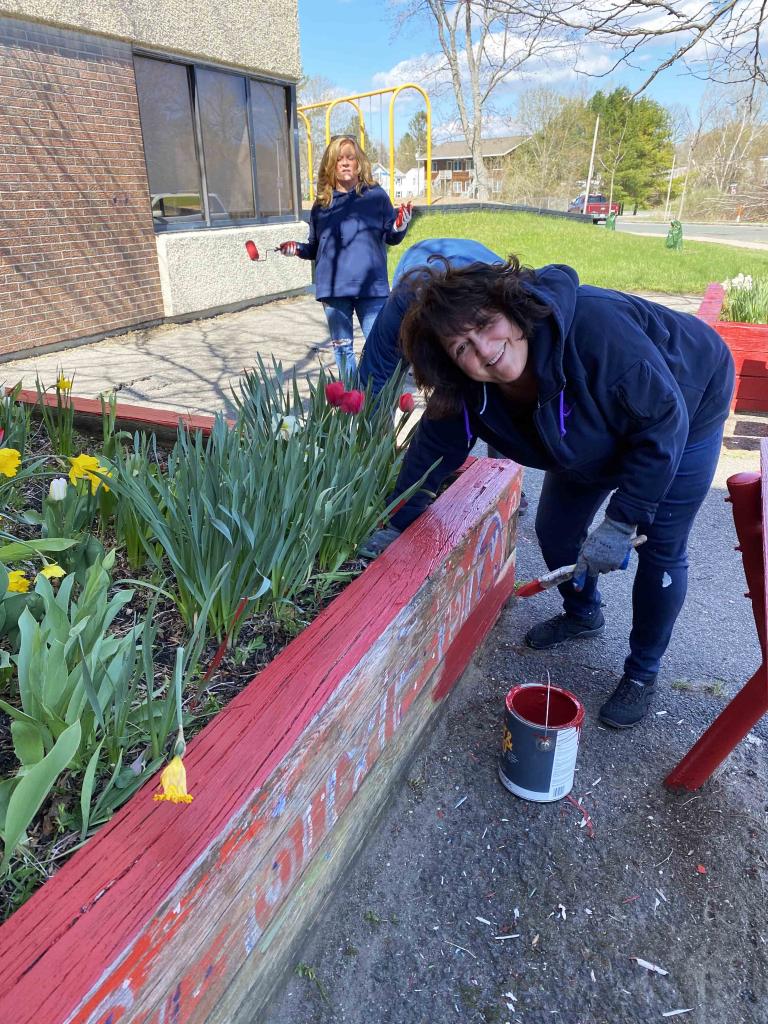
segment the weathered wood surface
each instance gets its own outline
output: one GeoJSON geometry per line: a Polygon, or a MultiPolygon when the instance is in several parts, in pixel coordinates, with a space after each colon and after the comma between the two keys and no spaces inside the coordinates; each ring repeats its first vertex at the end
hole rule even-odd
{"type": "MultiPolygon", "coordinates": [[[[176,436],[178,424],[184,424],[191,430],[200,430],[205,434],[210,433],[215,417],[208,415],[183,413],[175,410],[129,403],[118,402],[116,424],[123,428],[152,431],[170,436],[176,436]]],[[[101,404],[99,400],[84,398],[72,395],[70,400],[74,410],[76,422],[90,428],[101,423],[101,404]]],[[[38,405],[39,401],[36,390],[21,390],[18,397],[20,401],[32,406],[38,405]]],[[[45,405],[55,408],[57,404],[56,393],[48,393],[43,398],[45,405]]],[[[6,393],[10,392],[11,388],[5,387],[6,393]]]]}
{"type": "Polygon", "coordinates": [[[710,284],[699,308],[697,315],[715,329],[725,341],[733,355],[736,372],[736,384],[732,408],[736,412],[768,412],[768,326],[757,324],[731,323],[719,319],[726,292],[720,284],[710,284]]]}
{"type": "MultiPolygon", "coordinates": [[[[186,760],[194,802],[184,807],[153,803],[148,785],[0,930],[0,1020],[21,1024],[96,1024],[225,1021],[218,1007],[233,1007],[252,989],[256,1000],[266,998],[280,964],[271,927],[376,762],[400,733],[404,749],[391,765],[403,760],[428,718],[426,710],[456,679],[513,587],[513,513],[519,500],[520,472],[513,464],[481,459],[472,467],[190,744],[186,760]]],[[[353,847],[360,839],[351,820],[346,828],[353,847]]],[[[381,768],[382,787],[390,774],[386,759],[381,768]]],[[[289,917],[297,931],[298,902],[289,917]]],[[[281,935],[282,958],[291,936],[281,935]]]]}

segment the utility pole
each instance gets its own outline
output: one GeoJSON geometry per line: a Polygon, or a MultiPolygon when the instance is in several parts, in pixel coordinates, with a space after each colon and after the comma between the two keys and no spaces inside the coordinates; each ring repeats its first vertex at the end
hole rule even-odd
{"type": "Polygon", "coordinates": [[[692,159],[692,149],[689,149],[688,159],[683,189],[681,196],[677,219],[681,221],[683,209],[686,194],[692,159]]]}
{"type": "Polygon", "coordinates": [[[670,204],[670,200],[672,183],[676,160],[676,154],[673,153],[673,161],[669,176],[669,180],[664,212],[664,221],[668,219],[670,204]]]}
{"type": "Polygon", "coordinates": [[[589,195],[593,173],[594,163],[599,126],[599,122],[600,118],[598,113],[596,120],[588,175],[586,185],[585,196],[584,213],[586,214],[589,201],[589,195]]]}

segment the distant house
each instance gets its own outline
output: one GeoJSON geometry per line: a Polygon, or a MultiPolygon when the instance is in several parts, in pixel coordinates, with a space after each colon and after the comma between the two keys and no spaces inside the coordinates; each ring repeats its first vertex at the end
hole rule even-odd
{"type": "MultiPolygon", "coordinates": [[[[443,143],[432,148],[432,188],[434,196],[445,196],[449,195],[473,197],[477,190],[477,185],[473,157],[466,142],[462,140],[443,143]]],[[[517,135],[483,140],[482,145],[483,159],[491,179],[491,191],[497,193],[501,192],[505,167],[507,162],[518,147],[527,140],[527,136],[517,135]]],[[[426,155],[416,157],[423,174],[426,161],[426,155]]]]}
{"type": "MultiPolygon", "coordinates": [[[[389,167],[375,161],[372,165],[372,174],[374,179],[383,189],[389,193],[390,189],[390,176],[389,167]]],[[[395,167],[395,196],[401,195],[404,181],[406,176],[395,167]]]]}

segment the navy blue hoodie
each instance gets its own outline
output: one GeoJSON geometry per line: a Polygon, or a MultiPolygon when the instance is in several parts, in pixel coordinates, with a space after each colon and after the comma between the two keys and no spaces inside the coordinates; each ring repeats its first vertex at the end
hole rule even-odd
{"type": "Polygon", "coordinates": [[[406,231],[394,231],[395,212],[387,194],[378,184],[369,188],[364,186],[360,193],[353,189],[347,192],[334,190],[331,205],[326,208],[317,203],[311,208],[309,241],[297,245],[297,253],[301,258],[315,261],[316,296],[318,300],[346,297],[386,297],[390,292],[387,273],[386,245],[397,245],[405,238],[406,231]]]}
{"type": "MultiPolygon", "coordinates": [[[[631,295],[581,284],[574,269],[561,265],[551,265],[536,271],[528,290],[552,311],[550,316],[539,322],[529,343],[529,361],[538,383],[538,402],[531,416],[521,415],[495,385],[466,380],[461,414],[441,419],[421,418],[394,491],[396,496],[416,480],[438,459],[442,460],[423,486],[434,492],[445,477],[460,466],[478,436],[518,463],[562,474],[568,478],[614,490],[606,512],[612,519],[632,524],[650,523],[673,479],[686,444],[711,435],[727,418],[734,382],[734,368],[730,352],[718,334],[699,319],[631,295]]],[[[401,530],[421,513],[430,500],[422,491],[391,519],[401,530]]]]}

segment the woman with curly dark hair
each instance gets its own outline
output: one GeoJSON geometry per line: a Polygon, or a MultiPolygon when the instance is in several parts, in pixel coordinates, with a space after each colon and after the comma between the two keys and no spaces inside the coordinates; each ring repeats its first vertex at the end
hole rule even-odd
{"type": "MultiPolygon", "coordinates": [[[[406,279],[411,296],[400,331],[400,347],[429,403],[418,427],[395,490],[399,494],[439,459],[424,485],[430,492],[461,465],[478,436],[510,459],[546,471],[536,518],[536,532],[549,569],[576,562],[574,580],[561,586],[564,612],[530,629],[525,639],[538,650],[605,631],[597,576],[626,566],[633,539],[641,532],[649,538],[638,550],[638,565],[633,588],[633,623],[621,682],[599,711],[601,720],[619,729],[633,726],[647,714],[662,659],[687,591],[687,534],[713,480],[734,384],[733,359],[719,335],[699,319],[630,295],[580,284],[573,268],[554,264],[538,270],[524,269],[514,257],[504,264],[478,264],[456,268],[438,258],[406,279]],[[588,536],[593,517],[610,495],[604,518],[588,536]]],[[[392,526],[402,530],[422,512],[430,499],[420,492],[393,517],[392,526]]]]}

